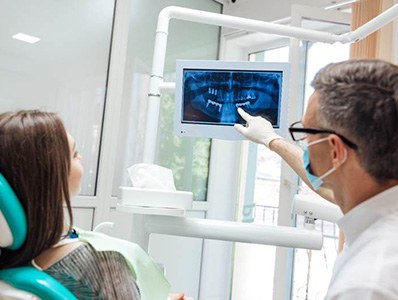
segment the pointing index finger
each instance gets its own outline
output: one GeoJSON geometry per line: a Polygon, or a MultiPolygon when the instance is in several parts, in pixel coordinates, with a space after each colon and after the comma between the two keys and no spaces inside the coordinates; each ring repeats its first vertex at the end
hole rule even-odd
{"type": "Polygon", "coordinates": [[[251,115],[246,112],[241,108],[238,108],[237,110],[239,114],[245,121],[249,121],[252,117],[251,115]]]}

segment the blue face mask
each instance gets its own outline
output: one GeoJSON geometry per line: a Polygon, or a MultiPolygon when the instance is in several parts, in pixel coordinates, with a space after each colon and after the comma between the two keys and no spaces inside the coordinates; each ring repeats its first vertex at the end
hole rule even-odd
{"type": "Polygon", "coordinates": [[[328,138],[324,138],[317,140],[310,143],[302,142],[301,141],[300,145],[303,151],[303,164],[306,174],[306,175],[312,186],[314,190],[318,190],[323,184],[324,183],[323,179],[327,176],[329,175],[336,170],[336,167],[334,167],[329,170],[319,177],[311,173],[310,162],[309,154],[308,151],[308,147],[318,143],[320,143],[328,140],[328,138]]]}

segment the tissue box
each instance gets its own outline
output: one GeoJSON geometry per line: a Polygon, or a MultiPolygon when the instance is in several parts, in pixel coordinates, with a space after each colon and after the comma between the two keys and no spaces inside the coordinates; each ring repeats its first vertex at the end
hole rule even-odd
{"type": "Polygon", "coordinates": [[[181,191],[163,190],[143,188],[131,187],[120,187],[120,199],[119,203],[122,205],[139,206],[149,207],[164,208],[173,208],[184,209],[184,210],[192,208],[193,195],[192,192],[181,191]]]}

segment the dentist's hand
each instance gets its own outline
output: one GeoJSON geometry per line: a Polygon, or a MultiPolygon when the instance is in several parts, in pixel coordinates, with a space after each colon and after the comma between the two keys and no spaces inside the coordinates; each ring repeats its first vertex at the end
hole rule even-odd
{"type": "Polygon", "coordinates": [[[238,108],[238,112],[240,115],[247,123],[246,127],[240,124],[235,124],[234,127],[235,129],[248,139],[254,142],[259,144],[263,144],[268,147],[269,147],[270,142],[276,139],[281,139],[282,137],[276,134],[273,128],[271,123],[265,119],[259,116],[254,117],[247,113],[242,109],[238,108]]]}

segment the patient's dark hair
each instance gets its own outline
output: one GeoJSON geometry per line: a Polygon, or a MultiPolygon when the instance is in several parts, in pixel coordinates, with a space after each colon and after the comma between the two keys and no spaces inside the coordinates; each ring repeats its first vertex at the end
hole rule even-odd
{"type": "Polygon", "coordinates": [[[69,216],[72,225],[72,218],[68,179],[70,168],[71,158],[67,135],[64,125],[57,114],[35,110],[25,110],[27,111],[9,112],[0,114],[0,171],[8,181],[18,197],[26,212],[28,225],[27,239],[20,249],[16,250],[2,249],[0,260],[0,269],[27,264],[38,255],[58,242],[64,230],[64,214],[63,207],[65,203],[69,216]]]}

